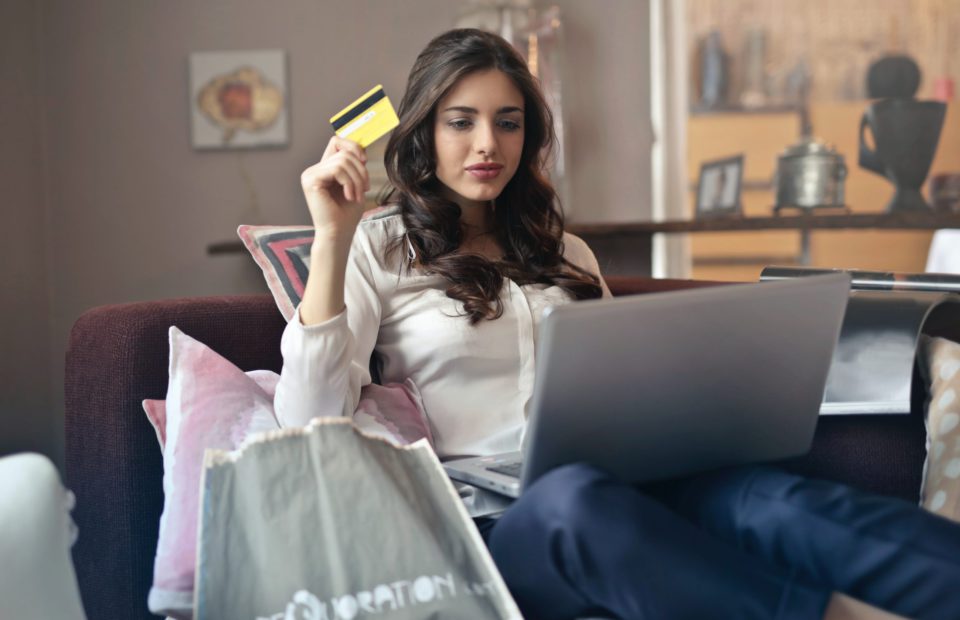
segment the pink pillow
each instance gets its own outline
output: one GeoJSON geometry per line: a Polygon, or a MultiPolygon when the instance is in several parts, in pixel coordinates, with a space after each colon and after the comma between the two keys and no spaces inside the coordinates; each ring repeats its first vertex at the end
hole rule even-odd
{"type": "Polygon", "coordinates": [[[151,424],[155,431],[161,450],[164,449],[166,441],[165,433],[166,429],[166,404],[164,400],[144,399],[142,403],[143,408],[151,424]]]}
{"type": "MultiPolygon", "coordinates": [[[[166,441],[166,400],[145,399],[141,402],[145,412],[157,436],[160,449],[164,448],[166,441]]],[[[261,370],[257,370],[244,373],[265,391],[271,400],[274,398],[279,375],[271,371],[261,370]]]]}
{"type": "MultiPolygon", "coordinates": [[[[170,357],[167,400],[143,400],[143,407],[157,435],[164,457],[164,509],[161,517],[153,585],[148,596],[148,608],[154,613],[180,619],[192,617],[197,530],[203,457],[206,449],[234,450],[253,434],[279,428],[272,408],[278,375],[272,371],[260,370],[245,373],[205,345],[188,336],[175,327],[169,329],[170,357]]],[[[401,384],[364,386],[353,422],[360,431],[403,445],[425,438],[432,444],[432,437],[418,391],[411,380],[401,384]]]]}
{"type": "Polygon", "coordinates": [[[273,413],[273,396],[254,379],[201,343],[191,338],[175,327],[169,329],[170,357],[167,399],[162,408],[155,402],[145,406],[151,421],[164,422],[163,427],[155,425],[159,439],[163,442],[165,503],[160,523],[153,584],[148,597],[148,606],[152,612],[177,618],[189,618],[192,614],[200,479],[204,450],[210,448],[234,450],[253,433],[279,428],[273,413]]]}
{"type": "Polygon", "coordinates": [[[424,438],[433,446],[434,442],[427,418],[424,412],[420,394],[412,380],[408,379],[402,384],[393,383],[384,385],[370,384],[362,388],[357,408],[353,415],[354,426],[366,434],[382,437],[398,445],[410,444],[424,438]]]}

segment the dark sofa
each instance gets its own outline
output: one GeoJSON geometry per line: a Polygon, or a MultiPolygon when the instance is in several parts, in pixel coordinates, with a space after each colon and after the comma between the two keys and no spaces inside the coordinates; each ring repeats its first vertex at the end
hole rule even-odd
{"type": "MultiPolygon", "coordinates": [[[[78,499],[73,515],[81,533],[72,553],[86,613],[91,620],[153,618],[146,605],[163,502],[161,454],[154,433],[143,412],[140,402],[146,398],[165,398],[168,358],[167,329],[172,324],[211,347],[244,370],[281,368],[279,342],[284,323],[270,296],[209,297],[97,307],[82,315],[72,329],[66,357],[66,479],[78,499]]],[[[785,465],[794,471],[844,482],[872,491],[916,502],[925,454],[925,431],[920,415],[902,416],[837,416],[821,418],[811,453],[785,465]]],[[[693,281],[613,277],[606,279],[614,295],[639,294],[718,284],[693,281]]]]}

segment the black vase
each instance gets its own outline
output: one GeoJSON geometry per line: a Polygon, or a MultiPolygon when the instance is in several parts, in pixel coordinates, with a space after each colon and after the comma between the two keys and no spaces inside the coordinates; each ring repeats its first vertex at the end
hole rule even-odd
{"type": "Polygon", "coordinates": [[[894,183],[896,191],[887,208],[888,212],[908,210],[927,210],[932,209],[920,192],[935,155],[945,115],[946,105],[941,102],[898,98],[880,100],[870,105],[861,120],[860,135],[859,166],[886,177],[894,183]],[[875,149],[870,149],[864,139],[865,131],[868,126],[872,135],[875,149]]]}

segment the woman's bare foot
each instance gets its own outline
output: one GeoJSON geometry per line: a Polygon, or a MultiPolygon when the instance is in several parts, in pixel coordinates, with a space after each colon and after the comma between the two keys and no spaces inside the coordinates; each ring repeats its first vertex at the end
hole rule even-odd
{"type": "Polygon", "coordinates": [[[824,620],[905,620],[902,616],[877,608],[841,593],[836,592],[832,595],[824,616],[824,620]]]}

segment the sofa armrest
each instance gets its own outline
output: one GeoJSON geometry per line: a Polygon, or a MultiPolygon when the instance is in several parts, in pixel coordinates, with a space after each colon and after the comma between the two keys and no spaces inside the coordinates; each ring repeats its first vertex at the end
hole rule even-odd
{"type": "Polygon", "coordinates": [[[870,492],[918,503],[926,451],[926,432],[922,414],[916,412],[908,415],[829,415],[820,417],[810,452],[801,457],[780,463],[785,469],[806,476],[837,481],[870,492]]]}
{"type": "Polygon", "coordinates": [[[140,403],[145,398],[164,399],[168,380],[168,329],[172,324],[203,342],[244,370],[263,369],[279,371],[282,361],[278,344],[285,322],[270,296],[210,297],[105,306],[92,309],[79,318],[71,331],[66,356],[65,379],[65,464],[67,483],[76,495],[77,504],[73,514],[80,533],[72,554],[88,618],[153,618],[146,608],[147,594],[151,584],[160,513],[163,505],[161,451],[140,403]]]}

